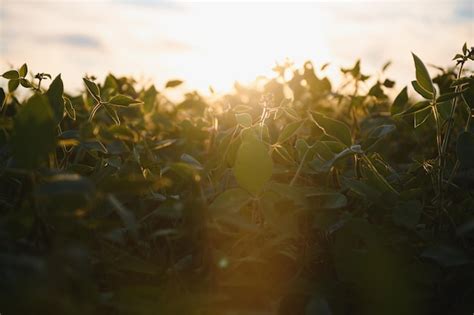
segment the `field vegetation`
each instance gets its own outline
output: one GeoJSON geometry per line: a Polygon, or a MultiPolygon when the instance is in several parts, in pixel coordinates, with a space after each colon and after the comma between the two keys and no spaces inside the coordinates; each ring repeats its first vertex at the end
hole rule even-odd
{"type": "Polygon", "coordinates": [[[307,62],[300,69],[288,62],[275,66],[275,76],[247,86],[236,84],[234,92],[205,98],[197,92],[184,94],[182,102],[172,102],[166,92],[182,84],[180,80],[169,81],[164,88],[142,85],[132,78],[109,75],[102,81],[86,76],[82,93],[70,95],[60,76],[33,72],[26,65],[3,72],[4,89],[0,90],[0,314],[289,314],[471,314],[474,310],[474,131],[471,120],[474,103],[474,76],[469,69],[474,51],[465,44],[447,68],[432,67],[413,54],[413,80],[408,87],[398,87],[386,74],[390,62],[373,75],[365,72],[361,61],[341,70],[341,84],[335,85],[325,74],[326,67],[307,62]]]}

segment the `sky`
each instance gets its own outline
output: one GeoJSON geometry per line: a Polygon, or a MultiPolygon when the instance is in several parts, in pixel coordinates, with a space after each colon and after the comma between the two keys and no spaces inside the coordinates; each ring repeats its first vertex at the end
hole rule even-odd
{"type": "Polygon", "coordinates": [[[241,1],[189,2],[102,0],[0,0],[0,71],[8,70],[11,66],[18,67],[26,61],[33,72],[61,73],[67,89],[71,92],[80,88],[83,75],[88,74],[102,78],[110,72],[119,75],[133,75],[146,84],[154,83],[161,88],[169,79],[181,79],[185,81],[184,89],[206,91],[210,85],[218,92],[230,91],[235,81],[246,84],[260,75],[271,76],[274,64],[289,58],[298,66],[311,59],[317,66],[331,62],[326,74],[336,79],[340,67],[350,67],[359,57],[362,61],[362,70],[366,73],[376,72],[388,59],[393,62],[388,74],[397,81],[397,87],[402,87],[414,78],[414,69],[410,52],[414,52],[427,63],[447,67],[455,53],[459,52],[464,42],[474,46],[474,0],[372,0],[368,1],[348,0],[288,2],[264,1],[258,3],[241,1]]]}

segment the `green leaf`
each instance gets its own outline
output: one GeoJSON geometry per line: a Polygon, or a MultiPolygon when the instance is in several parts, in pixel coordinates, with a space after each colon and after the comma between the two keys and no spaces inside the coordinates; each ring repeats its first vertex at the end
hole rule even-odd
{"type": "Polygon", "coordinates": [[[464,56],[463,55],[458,53],[458,54],[455,55],[452,60],[461,59],[463,59],[464,56]]]}
{"type": "Polygon", "coordinates": [[[107,149],[102,142],[101,142],[97,140],[90,140],[88,141],[84,141],[80,143],[81,147],[89,151],[94,152],[108,153],[107,149]]]}
{"type": "Polygon", "coordinates": [[[411,114],[422,111],[426,109],[431,106],[431,102],[429,101],[420,101],[409,108],[403,112],[396,115],[394,116],[403,116],[411,114]]]}
{"type": "Polygon", "coordinates": [[[20,80],[18,79],[11,79],[8,83],[8,89],[10,93],[14,92],[18,87],[20,82],[20,80]]]}
{"type": "Polygon", "coordinates": [[[396,126],[392,124],[384,124],[386,125],[381,125],[374,128],[369,132],[368,137],[369,138],[373,138],[377,139],[382,138],[396,130],[396,126]]]}
{"type": "Polygon", "coordinates": [[[408,98],[407,87],[405,86],[400,92],[395,99],[391,107],[391,114],[392,116],[397,114],[403,111],[403,109],[407,103],[408,102],[408,98]]]}
{"type": "Polygon", "coordinates": [[[374,202],[378,201],[381,195],[381,193],[376,190],[362,181],[348,178],[342,178],[342,182],[355,193],[367,201],[374,202]]]}
{"type": "Polygon", "coordinates": [[[89,179],[76,174],[69,174],[58,174],[45,178],[43,183],[39,186],[36,192],[41,195],[47,196],[56,195],[91,195],[94,193],[95,189],[93,182],[89,179]]]}
{"type": "Polygon", "coordinates": [[[184,82],[180,80],[171,80],[166,83],[165,88],[172,88],[180,85],[184,82]]]}
{"type": "Polygon", "coordinates": [[[424,89],[434,95],[435,91],[435,90],[431,79],[428,71],[426,67],[419,57],[412,53],[413,58],[414,60],[416,71],[416,79],[419,85],[424,89]]]}
{"type": "Polygon", "coordinates": [[[236,138],[230,142],[227,148],[224,152],[224,157],[226,162],[228,166],[232,167],[234,165],[236,156],[241,143],[241,140],[238,138],[236,138]]]}
{"type": "Polygon", "coordinates": [[[326,173],[330,171],[334,164],[338,161],[353,155],[358,152],[354,151],[350,148],[347,148],[338,153],[334,155],[327,145],[323,142],[315,142],[314,146],[317,158],[309,163],[310,167],[319,173],[326,173]],[[331,157],[328,159],[326,158],[331,157]]]}
{"type": "Polygon", "coordinates": [[[462,90],[462,91],[447,93],[444,94],[438,97],[436,100],[437,103],[440,103],[452,100],[452,99],[465,92],[467,90],[462,90]]]}
{"type": "Polygon", "coordinates": [[[432,108],[426,108],[425,110],[419,111],[414,114],[414,128],[416,128],[423,124],[423,123],[427,121],[432,114],[434,112],[430,109],[432,108]]]}
{"type": "Polygon", "coordinates": [[[96,101],[100,101],[100,92],[99,88],[96,83],[87,79],[88,78],[83,78],[83,80],[86,86],[87,90],[92,96],[96,101]]]}
{"type": "Polygon", "coordinates": [[[148,88],[144,94],[143,101],[144,99],[144,109],[147,113],[152,111],[154,107],[156,99],[156,97],[158,94],[158,93],[154,85],[153,85],[149,88],[148,88]]]}
{"type": "Polygon", "coordinates": [[[433,98],[433,94],[430,92],[429,92],[426,90],[421,86],[419,84],[417,81],[413,81],[411,82],[413,87],[417,93],[426,99],[431,99],[433,98]]]}
{"type": "Polygon", "coordinates": [[[306,197],[311,199],[315,197],[318,201],[319,208],[324,209],[337,209],[345,207],[347,204],[347,200],[346,196],[340,193],[334,192],[322,191],[318,192],[317,191],[313,192],[310,192],[305,195],[306,197]]]}
{"type": "Polygon", "coordinates": [[[233,111],[236,113],[248,112],[252,110],[253,108],[253,107],[246,105],[240,104],[232,108],[232,112],[233,111]]]}
{"type": "Polygon", "coordinates": [[[198,170],[202,170],[204,169],[201,163],[196,159],[192,156],[188,154],[183,153],[180,158],[183,161],[189,164],[198,170]]]}
{"type": "Polygon", "coordinates": [[[382,70],[382,72],[384,72],[391,66],[392,62],[393,61],[388,61],[383,65],[382,70]]]}
{"type": "Polygon", "coordinates": [[[474,168],[474,134],[470,132],[463,132],[458,136],[457,141],[456,150],[458,159],[462,168],[474,168]]]}
{"type": "Polygon", "coordinates": [[[112,105],[126,107],[133,104],[139,104],[143,103],[143,102],[136,100],[133,99],[127,96],[120,94],[112,97],[108,102],[109,103],[112,105]]]}
{"type": "Polygon", "coordinates": [[[108,131],[112,134],[115,139],[125,141],[138,141],[138,137],[137,133],[127,126],[125,125],[113,125],[108,128],[108,131]]]}
{"type": "Polygon", "coordinates": [[[252,118],[250,114],[246,113],[236,113],[235,116],[237,123],[246,128],[251,127],[252,125],[252,118]]]}
{"type": "Polygon", "coordinates": [[[277,143],[281,144],[285,142],[293,136],[301,127],[304,124],[305,120],[299,120],[301,121],[296,121],[286,125],[280,134],[278,138],[277,143]]]}
{"type": "Polygon", "coordinates": [[[325,134],[335,138],[347,146],[350,146],[352,143],[351,133],[349,127],[344,123],[327,117],[319,113],[312,112],[310,116],[318,127],[323,130],[325,134]]]}
{"type": "Polygon", "coordinates": [[[28,68],[26,63],[24,63],[19,70],[19,73],[20,77],[24,78],[28,73],[28,68]]]}
{"type": "Polygon", "coordinates": [[[300,119],[300,118],[297,111],[293,108],[291,107],[287,107],[283,109],[284,112],[287,116],[288,117],[293,120],[297,120],[300,119]]]}
{"type": "Polygon", "coordinates": [[[65,97],[64,100],[64,107],[67,114],[72,120],[76,120],[76,113],[75,109],[72,104],[71,100],[69,98],[65,97]]]}
{"type": "Polygon", "coordinates": [[[395,224],[404,227],[411,229],[414,229],[418,223],[420,219],[422,211],[422,204],[417,200],[408,200],[410,201],[403,202],[399,204],[393,209],[392,213],[392,217],[395,224]]]}
{"type": "Polygon", "coordinates": [[[343,68],[339,69],[345,74],[349,74],[348,73],[354,78],[359,78],[360,74],[360,60],[357,60],[353,68],[343,68]]]}
{"type": "Polygon", "coordinates": [[[55,123],[53,113],[46,97],[35,93],[19,111],[14,120],[14,130],[11,142],[13,153],[16,161],[20,167],[31,169],[36,167],[49,156],[47,155],[54,150],[56,145],[55,123]]]}
{"type": "Polygon", "coordinates": [[[466,55],[468,51],[467,45],[466,41],[463,45],[462,50],[463,54],[466,55]]]}
{"type": "Polygon", "coordinates": [[[0,109],[4,108],[3,107],[4,102],[6,97],[6,95],[3,89],[3,88],[0,87],[0,109]]]}
{"type": "Polygon", "coordinates": [[[473,81],[473,77],[472,76],[470,77],[462,77],[453,81],[451,84],[451,87],[455,87],[460,85],[464,85],[465,84],[473,81]]]}
{"type": "Polygon", "coordinates": [[[34,86],[26,79],[22,78],[20,79],[20,83],[23,87],[27,88],[30,88],[34,86]]]}
{"type": "Polygon", "coordinates": [[[383,192],[391,193],[396,195],[400,195],[399,194],[395,189],[379,171],[375,166],[369,157],[365,156],[363,156],[363,160],[367,167],[366,171],[367,169],[366,175],[368,179],[368,183],[373,187],[375,187],[379,190],[383,192]]]}
{"type": "Polygon", "coordinates": [[[374,128],[370,131],[366,139],[363,144],[363,149],[365,150],[369,150],[371,149],[385,137],[396,130],[396,126],[392,124],[388,124],[384,125],[381,125],[374,128]]]}
{"type": "Polygon", "coordinates": [[[110,118],[114,121],[116,125],[120,125],[120,118],[118,114],[115,106],[109,103],[103,103],[106,112],[110,118]]]}
{"type": "Polygon", "coordinates": [[[273,169],[273,162],[268,152],[267,145],[258,140],[248,137],[249,138],[244,140],[238,149],[233,169],[234,176],[241,187],[254,195],[259,193],[270,178],[271,178],[273,169]]]}
{"type": "Polygon", "coordinates": [[[100,103],[100,102],[96,104],[92,109],[88,120],[91,121],[92,121],[92,120],[95,116],[98,110],[102,107],[103,103],[100,103]]]}
{"type": "Polygon", "coordinates": [[[383,87],[384,86],[388,88],[393,88],[395,85],[395,81],[393,81],[389,79],[385,79],[383,83],[383,87]]]}
{"type": "Polygon", "coordinates": [[[210,205],[209,208],[211,211],[216,213],[225,211],[226,213],[231,212],[239,212],[240,208],[250,201],[251,195],[246,191],[240,188],[231,188],[218,195],[210,205]]]}
{"type": "Polygon", "coordinates": [[[299,138],[295,141],[295,148],[297,152],[298,156],[298,159],[301,161],[306,152],[308,151],[310,147],[306,141],[305,139],[299,138]]]}
{"type": "Polygon", "coordinates": [[[2,74],[2,78],[3,77],[6,79],[12,80],[15,79],[19,79],[20,77],[20,75],[17,70],[9,70],[2,74]]]}
{"type": "Polygon", "coordinates": [[[63,119],[64,113],[64,102],[63,95],[64,89],[62,80],[59,74],[52,82],[49,87],[48,91],[46,92],[46,96],[47,96],[55,118],[56,123],[59,123],[63,119]]]}
{"type": "Polygon", "coordinates": [[[387,98],[381,86],[380,82],[377,82],[371,87],[368,93],[368,95],[373,96],[380,99],[384,99],[387,98]]]}
{"type": "Polygon", "coordinates": [[[286,148],[282,146],[275,146],[274,148],[274,152],[275,152],[282,158],[286,161],[290,163],[294,163],[295,162],[293,158],[286,148]]]}

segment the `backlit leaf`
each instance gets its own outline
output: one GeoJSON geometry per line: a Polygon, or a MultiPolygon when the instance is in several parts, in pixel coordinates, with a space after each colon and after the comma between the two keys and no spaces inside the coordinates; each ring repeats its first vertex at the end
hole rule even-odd
{"type": "Polygon", "coordinates": [[[304,124],[305,120],[301,120],[299,121],[291,122],[285,126],[279,135],[277,142],[277,143],[281,144],[283,143],[293,136],[301,127],[304,124]]]}
{"type": "Polygon", "coordinates": [[[46,92],[46,96],[47,96],[55,118],[56,123],[58,123],[62,120],[64,113],[64,102],[63,95],[64,89],[62,80],[59,74],[52,82],[49,87],[48,91],[46,92]]]}
{"type": "Polygon", "coordinates": [[[234,175],[240,186],[249,192],[255,195],[259,193],[270,178],[271,178],[273,169],[273,162],[268,152],[267,145],[260,141],[255,139],[250,139],[242,142],[237,152],[233,170],[234,175]]]}
{"type": "Polygon", "coordinates": [[[420,101],[409,108],[403,112],[396,115],[397,116],[403,116],[411,114],[422,111],[426,109],[431,106],[431,102],[429,101],[420,101]]]}
{"type": "Polygon", "coordinates": [[[19,75],[18,71],[14,70],[9,70],[2,74],[2,77],[6,79],[12,80],[13,79],[19,79],[20,75],[19,75]]]}
{"type": "Polygon", "coordinates": [[[93,97],[96,101],[99,101],[100,99],[100,92],[99,88],[96,83],[86,78],[83,78],[83,80],[86,86],[87,90],[93,97]]]}
{"type": "Polygon", "coordinates": [[[76,113],[75,109],[72,104],[71,100],[68,98],[64,98],[64,107],[67,114],[72,120],[76,120],[76,113]]]}
{"type": "Polygon", "coordinates": [[[419,57],[412,53],[413,58],[414,60],[416,71],[416,78],[419,85],[424,89],[429,92],[429,93],[434,94],[435,90],[430,76],[428,71],[426,67],[419,57]]]}
{"type": "Polygon", "coordinates": [[[180,85],[184,82],[180,80],[171,80],[166,83],[165,88],[172,88],[180,85]]]}
{"type": "Polygon", "coordinates": [[[465,90],[461,91],[449,93],[446,93],[440,96],[436,99],[436,102],[439,103],[452,100],[453,99],[459,95],[465,92],[465,90]]]}
{"type": "Polygon", "coordinates": [[[136,100],[135,100],[125,95],[123,95],[119,94],[112,97],[108,102],[109,103],[116,106],[123,106],[125,107],[134,104],[140,104],[143,102],[136,100]]]}
{"type": "Polygon", "coordinates": [[[20,79],[20,83],[23,87],[28,88],[30,88],[34,86],[27,80],[23,78],[20,79]]]}
{"type": "Polygon", "coordinates": [[[0,88],[0,109],[4,107],[3,106],[6,96],[4,91],[3,88],[0,88]]]}
{"type": "Polygon", "coordinates": [[[25,63],[20,67],[19,72],[20,77],[24,77],[23,78],[28,74],[28,68],[26,63],[25,63]]]}
{"type": "Polygon", "coordinates": [[[417,81],[413,81],[411,82],[413,87],[417,93],[426,99],[431,99],[433,98],[433,94],[430,92],[429,92],[420,85],[419,84],[417,81]]]}
{"type": "Polygon", "coordinates": [[[251,127],[252,125],[252,118],[250,114],[246,113],[236,113],[235,116],[237,123],[246,128],[251,127]]]}
{"type": "Polygon", "coordinates": [[[416,128],[418,127],[428,120],[428,119],[432,114],[433,113],[431,109],[432,108],[426,108],[425,110],[419,111],[414,114],[414,128],[416,128]]]}
{"type": "Polygon", "coordinates": [[[380,141],[385,137],[396,130],[396,126],[392,124],[387,124],[385,125],[377,126],[370,131],[367,137],[367,138],[363,144],[363,149],[368,150],[374,147],[380,141]]]}
{"type": "Polygon", "coordinates": [[[347,146],[350,146],[352,143],[351,133],[349,127],[344,123],[325,116],[325,115],[318,113],[314,112],[310,114],[318,127],[322,129],[324,133],[337,139],[341,142],[347,146]]]}
{"type": "Polygon", "coordinates": [[[18,87],[20,82],[20,80],[18,79],[11,79],[8,83],[8,89],[10,93],[14,92],[18,87]]]}

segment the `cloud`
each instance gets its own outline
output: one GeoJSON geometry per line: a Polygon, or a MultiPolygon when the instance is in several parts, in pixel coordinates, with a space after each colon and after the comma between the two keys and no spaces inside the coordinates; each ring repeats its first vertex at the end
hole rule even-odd
{"type": "Polygon", "coordinates": [[[407,84],[414,75],[410,51],[416,52],[425,62],[445,66],[466,40],[471,45],[474,41],[472,2],[463,0],[441,1],[377,1],[350,1],[299,3],[172,3],[160,1],[142,0],[139,5],[132,1],[73,1],[71,0],[4,1],[0,12],[0,63],[3,67],[10,62],[18,66],[26,61],[33,70],[54,73],[62,72],[67,86],[81,86],[81,77],[85,72],[103,77],[110,71],[119,74],[140,76],[153,79],[161,84],[170,78],[183,78],[190,86],[205,90],[209,84],[218,89],[232,88],[233,80],[250,80],[260,74],[268,75],[274,63],[288,57],[300,64],[309,58],[317,63],[332,62],[331,72],[338,73],[337,66],[349,66],[358,58],[362,59],[363,71],[370,72],[377,71],[386,60],[394,61],[389,73],[402,84],[407,84]]]}
{"type": "Polygon", "coordinates": [[[456,11],[455,9],[456,15],[454,15],[458,18],[465,19],[471,22],[472,23],[474,19],[474,3],[470,0],[460,0],[456,7],[456,11]]]}
{"type": "Polygon", "coordinates": [[[91,35],[81,34],[62,34],[60,35],[56,35],[46,36],[38,39],[39,44],[43,42],[50,43],[56,43],[62,45],[70,46],[75,47],[88,48],[100,50],[102,48],[102,44],[99,39],[91,35]]]}

